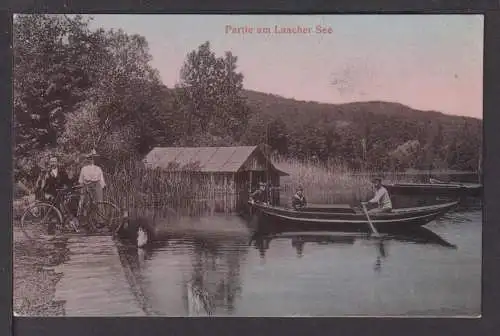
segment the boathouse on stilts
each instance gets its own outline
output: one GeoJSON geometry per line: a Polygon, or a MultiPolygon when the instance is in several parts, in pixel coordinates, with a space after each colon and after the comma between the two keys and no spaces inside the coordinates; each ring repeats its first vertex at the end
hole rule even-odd
{"type": "Polygon", "coordinates": [[[236,147],[155,147],[144,158],[145,167],[152,169],[160,169],[165,173],[187,180],[192,186],[195,197],[194,201],[206,201],[214,212],[240,212],[245,209],[251,192],[257,188],[261,181],[270,185],[271,199],[273,204],[280,204],[279,189],[281,176],[288,176],[288,174],[276,168],[260,146],[240,146],[236,147]]]}

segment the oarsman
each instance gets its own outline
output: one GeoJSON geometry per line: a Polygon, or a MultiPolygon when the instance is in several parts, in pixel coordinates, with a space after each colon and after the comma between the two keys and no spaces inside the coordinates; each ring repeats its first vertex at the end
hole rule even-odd
{"type": "Polygon", "coordinates": [[[375,193],[374,197],[367,202],[362,204],[375,205],[376,207],[368,211],[371,213],[384,212],[392,212],[392,203],[388,192],[386,188],[382,184],[382,178],[374,178],[372,181],[375,189],[375,193]]]}

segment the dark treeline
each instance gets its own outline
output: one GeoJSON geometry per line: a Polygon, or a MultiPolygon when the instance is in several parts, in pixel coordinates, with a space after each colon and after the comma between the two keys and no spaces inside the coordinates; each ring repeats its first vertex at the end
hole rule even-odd
{"type": "Polygon", "coordinates": [[[327,104],[292,100],[273,95],[250,91],[244,93],[248,98],[248,103],[255,112],[250,119],[245,139],[249,143],[256,143],[267,139],[270,146],[282,155],[299,159],[309,159],[313,157],[322,162],[333,160],[355,169],[389,170],[394,169],[400,170],[409,168],[426,170],[433,169],[445,169],[477,171],[479,162],[482,143],[482,121],[478,119],[446,115],[438,112],[419,111],[398,103],[380,102],[369,102],[342,104],[327,104]]]}
{"type": "Polygon", "coordinates": [[[163,86],[157,71],[150,65],[151,57],[146,39],[138,35],[131,35],[119,30],[92,29],[88,20],[80,16],[54,15],[17,15],[14,20],[14,92],[15,174],[20,177],[43,163],[48,153],[57,153],[68,166],[79,164],[80,154],[96,148],[103,158],[102,164],[111,169],[131,158],[140,157],[156,146],[210,146],[251,145],[267,143],[273,151],[287,157],[302,159],[315,158],[320,161],[337,161],[352,168],[383,169],[436,169],[477,170],[482,136],[482,122],[476,119],[449,116],[435,112],[416,111],[400,104],[379,102],[336,105],[297,101],[243,89],[244,74],[238,72],[236,56],[228,52],[221,56],[215,55],[208,41],[187,54],[175,89],[163,86]]]}

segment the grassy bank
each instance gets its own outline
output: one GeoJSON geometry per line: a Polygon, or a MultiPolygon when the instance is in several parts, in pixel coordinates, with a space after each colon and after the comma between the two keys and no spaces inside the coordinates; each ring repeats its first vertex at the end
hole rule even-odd
{"type": "Polygon", "coordinates": [[[67,253],[64,242],[57,238],[51,239],[47,238],[34,241],[28,240],[15,224],[13,234],[13,309],[16,314],[23,316],[64,316],[64,307],[63,303],[54,301],[55,287],[61,276],[55,272],[50,268],[60,263],[66,258],[67,253]]]}

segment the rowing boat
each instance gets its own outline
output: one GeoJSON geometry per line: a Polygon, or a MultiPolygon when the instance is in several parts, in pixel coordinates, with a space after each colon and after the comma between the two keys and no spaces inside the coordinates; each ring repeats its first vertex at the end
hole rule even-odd
{"type": "MultiPolygon", "coordinates": [[[[360,209],[356,209],[348,205],[310,205],[298,210],[288,208],[255,203],[249,202],[252,216],[254,218],[258,217],[256,230],[264,230],[271,227],[279,229],[302,229],[313,230],[330,228],[337,229],[351,230],[356,229],[367,230],[369,223],[367,217],[360,209]]],[[[394,209],[389,213],[373,213],[369,215],[372,223],[378,230],[398,230],[425,225],[454,208],[459,203],[456,201],[427,206],[408,208],[394,209]]]]}

